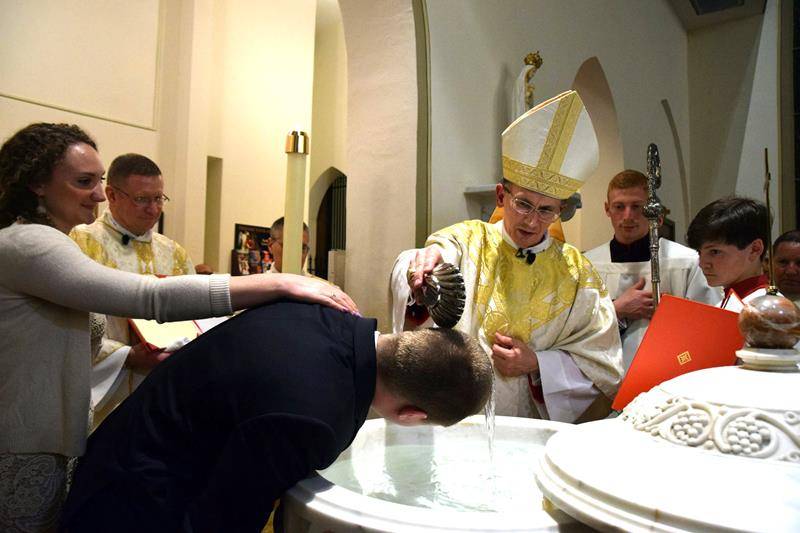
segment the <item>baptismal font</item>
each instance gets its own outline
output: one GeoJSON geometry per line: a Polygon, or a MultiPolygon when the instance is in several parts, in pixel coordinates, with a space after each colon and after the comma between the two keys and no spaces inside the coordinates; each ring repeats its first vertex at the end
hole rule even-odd
{"type": "Polygon", "coordinates": [[[636,397],[617,418],[584,424],[569,432],[558,432],[548,441],[536,479],[546,498],[555,506],[584,523],[601,530],[654,531],[800,531],[800,405],[800,354],[795,347],[800,337],[800,310],[790,301],[772,290],[746,304],[739,316],[739,323],[746,345],[735,353],[743,364],[703,369],[673,378],[636,397]]]}

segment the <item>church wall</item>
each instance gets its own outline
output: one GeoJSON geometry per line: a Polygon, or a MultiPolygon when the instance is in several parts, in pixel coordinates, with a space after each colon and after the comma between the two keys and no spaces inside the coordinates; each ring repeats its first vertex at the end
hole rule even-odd
{"type": "Polygon", "coordinates": [[[222,177],[220,261],[214,268],[227,272],[234,222],[267,225],[283,213],[286,158],[284,151],[285,135],[295,127],[310,129],[316,1],[195,0],[124,2],[117,0],[90,0],[79,10],[36,0],[8,4],[0,24],[7,41],[22,44],[4,48],[0,58],[0,134],[4,139],[32,121],[78,123],[97,139],[105,165],[122,152],[140,152],[154,159],[162,169],[171,202],[165,206],[165,233],[185,246],[196,263],[203,261],[207,156],[222,159],[222,177]]]}
{"type": "Polygon", "coordinates": [[[328,179],[320,178],[331,166],[347,175],[346,154],[347,70],[344,34],[338,0],[318,0],[316,24],[313,91],[311,144],[309,206],[307,220],[310,226],[311,250],[315,250],[316,238],[316,217],[319,206],[330,183],[328,179]]]}
{"type": "Polygon", "coordinates": [[[409,0],[379,0],[366,2],[362,0],[340,0],[347,52],[347,198],[347,225],[346,290],[358,304],[364,316],[378,317],[381,331],[389,330],[389,276],[394,260],[400,251],[414,246],[417,137],[417,93],[415,33],[412,6],[409,0]]]}
{"type": "MultiPolygon", "coordinates": [[[[768,1],[764,16],[749,17],[689,33],[692,148],[691,153],[692,181],[692,208],[694,213],[715,199],[736,193],[763,200],[764,148],[769,148],[772,177],[771,202],[776,219],[780,220],[778,196],[778,50],[778,11],[776,2],[768,1]]],[[[776,237],[781,231],[778,223],[772,227],[776,237]]]]}
{"type": "Polygon", "coordinates": [[[267,226],[284,213],[286,168],[285,137],[292,129],[312,130],[311,112],[316,0],[275,0],[268,2],[249,0],[230,2],[217,0],[214,24],[216,58],[214,56],[211,122],[208,153],[222,159],[222,180],[220,257],[225,264],[219,266],[227,272],[235,222],[267,226]]]}
{"type": "MultiPolygon", "coordinates": [[[[435,230],[468,217],[463,192],[465,187],[494,183],[501,177],[500,134],[510,122],[510,97],[513,84],[523,66],[522,59],[529,52],[539,50],[545,63],[534,77],[536,103],[569,88],[581,63],[596,55],[605,73],[616,105],[626,167],[644,169],[648,142],[658,143],[661,152],[664,181],[661,196],[678,222],[678,233],[683,232],[683,205],[678,168],[678,156],[671,129],[661,102],[667,100],[677,125],[677,136],[685,152],[689,145],[687,54],[686,33],[666,1],[642,3],[636,0],[580,1],[478,0],[438,0],[427,3],[431,38],[432,225],[435,230]]],[[[579,236],[572,236],[586,250],[610,238],[613,232],[602,210],[603,195],[593,194],[591,198],[585,196],[579,236]]],[[[611,176],[595,177],[607,181],[611,176]]]]}
{"type": "Polygon", "coordinates": [[[206,182],[209,130],[210,94],[212,72],[210,59],[214,48],[214,34],[212,30],[214,11],[214,0],[182,0],[174,2],[163,2],[164,20],[161,31],[170,41],[162,49],[163,59],[160,74],[160,106],[159,147],[156,159],[164,174],[165,192],[172,200],[164,208],[164,233],[185,247],[195,264],[204,262],[206,182]]]}
{"type": "Polygon", "coordinates": [[[120,153],[138,151],[156,159],[159,145],[159,71],[161,67],[160,53],[170,39],[161,33],[159,0],[145,0],[137,4],[115,0],[86,0],[78,10],[72,5],[33,0],[29,2],[4,2],[0,26],[4,41],[0,59],[0,139],[4,140],[23,127],[34,122],[65,122],[80,125],[98,142],[101,158],[106,166],[120,153]]]}

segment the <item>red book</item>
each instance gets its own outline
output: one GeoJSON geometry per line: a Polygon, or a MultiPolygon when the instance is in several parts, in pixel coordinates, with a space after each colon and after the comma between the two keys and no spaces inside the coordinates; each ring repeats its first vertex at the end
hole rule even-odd
{"type": "Polygon", "coordinates": [[[648,391],[663,382],[683,374],[702,369],[736,364],[735,352],[743,346],[744,340],[738,328],[738,313],[717,307],[664,294],[663,295],[612,405],[614,410],[621,410],[640,393],[648,391]]]}

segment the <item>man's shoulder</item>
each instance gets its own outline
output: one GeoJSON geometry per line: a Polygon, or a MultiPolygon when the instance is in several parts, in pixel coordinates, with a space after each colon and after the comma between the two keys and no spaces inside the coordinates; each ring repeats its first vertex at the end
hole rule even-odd
{"type": "Polygon", "coordinates": [[[438,236],[443,237],[451,237],[463,243],[482,242],[488,238],[494,241],[502,239],[502,233],[499,225],[486,223],[480,220],[466,220],[444,228],[433,233],[429,239],[434,239],[438,236]]]}
{"type": "Polygon", "coordinates": [[[609,257],[610,251],[609,241],[602,244],[583,253],[584,256],[592,262],[604,260],[604,258],[609,257]]]}
{"type": "Polygon", "coordinates": [[[662,247],[667,258],[683,258],[696,259],[698,255],[697,251],[674,241],[664,238],[660,238],[659,241],[660,246],[662,247]]]}
{"type": "Polygon", "coordinates": [[[590,263],[588,255],[583,253],[573,245],[561,241],[556,239],[552,239],[551,247],[558,251],[561,257],[569,263],[579,265],[590,263]]]}
{"type": "Polygon", "coordinates": [[[71,230],[70,235],[73,239],[79,235],[96,235],[103,231],[106,226],[99,217],[95,221],[89,224],[80,224],[76,226],[71,230]]]}
{"type": "Polygon", "coordinates": [[[117,268],[116,262],[109,257],[109,251],[106,246],[113,241],[107,233],[110,229],[98,219],[91,224],[84,224],[76,226],[69,234],[70,238],[75,242],[85,255],[106,266],[113,268],[117,268]]]}
{"type": "Polygon", "coordinates": [[[488,232],[496,231],[496,225],[475,219],[458,222],[446,227],[436,232],[437,233],[449,233],[462,231],[487,233],[488,232]]]}
{"type": "Polygon", "coordinates": [[[151,238],[154,245],[171,248],[179,250],[183,250],[183,248],[177,241],[173,240],[166,236],[160,233],[153,231],[151,238]]]}

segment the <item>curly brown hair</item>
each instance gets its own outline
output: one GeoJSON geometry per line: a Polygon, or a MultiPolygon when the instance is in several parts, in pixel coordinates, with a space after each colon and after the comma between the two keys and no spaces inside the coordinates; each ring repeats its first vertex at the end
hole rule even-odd
{"type": "Polygon", "coordinates": [[[78,126],[67,124],[36,123],[23,128],[6,141],[0,149],[0,228],[6,227],[19,218],[32,222],[52,225],[47,217],[37,212],[38,200],[31,187],[49,182],[52,177],[53,169],[64,157],[69,146],[80,143],[84,143],[97,150],[96,142],[78,126]]]}

